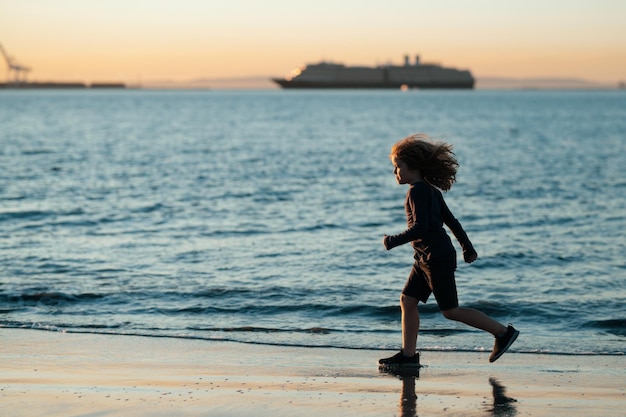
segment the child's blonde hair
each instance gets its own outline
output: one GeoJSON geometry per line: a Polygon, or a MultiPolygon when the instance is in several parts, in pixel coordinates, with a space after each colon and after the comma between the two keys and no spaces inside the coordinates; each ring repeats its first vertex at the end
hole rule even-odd
{"type": "Polygon", "coordinates": [[[416,134],[407,137],[394,144],[391,149],[390,158],[402,160],[410,169],[419,170],[424,180],[430,184],[439,188],[444,191],[448,191],[456,180],[456,174],[459,166],[451,145],[444,142],[434,142],[425,134],[416,134]]]}

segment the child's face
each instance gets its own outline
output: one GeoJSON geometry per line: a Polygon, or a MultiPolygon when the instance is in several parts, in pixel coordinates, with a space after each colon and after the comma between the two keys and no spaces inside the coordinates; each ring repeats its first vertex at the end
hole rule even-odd
{"type": "Polygon", "coordinates": [[[411,184],[420,180],[421,180],[421,176],[419,170],[414,170],[408,167],[405,162],[392,156],[391,160],[394,167],[394,174],[399,185],[400,184],[411,184]]]}

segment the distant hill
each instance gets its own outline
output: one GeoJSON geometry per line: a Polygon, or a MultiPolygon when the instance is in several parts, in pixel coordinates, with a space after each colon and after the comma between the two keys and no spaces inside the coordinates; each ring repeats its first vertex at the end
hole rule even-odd
{"type": "Polygon", "coordinates": [[[179,82],[164,80],[160,81],[144,82],[142,85],[143,88],[163,88],[199,89],[277,89],[276,85],[271,81],[270,77],[257,76],[259,77],[220,78],[203,78],[179,82]]]}
{"type": "Polygon", "coordinates": [[[582,79],[572,78],[516,78],[494,77],[477,77],[476,84],[476,89],[614,89],[618,88],[617,83],[613,85],[606,83],[601,83],[582,79]]]}

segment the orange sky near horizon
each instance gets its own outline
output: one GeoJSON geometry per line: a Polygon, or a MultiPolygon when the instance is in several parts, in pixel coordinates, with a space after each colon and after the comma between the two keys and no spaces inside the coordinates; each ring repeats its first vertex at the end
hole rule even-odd
{"type": "MultiPolygon", "coordinates": [[[[578,78],[610,84],[626,80],[626,0],[528,0],[516,3],[488,0],[442,0],[435,2],[416,0],[371,1],[367,0],[232,0],[228,1],[198,0],[0,0],[0,43],[15,60],[32,68],[28,79],[32,81],[113,81],[146,83],[169,80],[179,82],[201,79],[283,76],[293,68],[307,63],[327,60],[353,65],[373,65],[388,62],[401,63],[405,54],[421,56],[423,61],[472,70],[476,77],[545,78],[578,78]]],[[[7,77],[6,65],[1,64],[0,80],[7,77]]]]}

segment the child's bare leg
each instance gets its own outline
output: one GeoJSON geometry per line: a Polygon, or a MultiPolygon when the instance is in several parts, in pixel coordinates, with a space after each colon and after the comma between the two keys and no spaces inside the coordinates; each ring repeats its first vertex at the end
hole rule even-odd
{"type": "Polygon", "coordinates": [[[507,330],[505,326],[489,317],[485,314],[475,309],[456,307],[442,312],[446,318],[464,323],[471,326],[488,332],[497,337],[505,334],[507,330]]]}
{"type": "Polygon", "coordinates": [[[416,354],[416,345],[420,322],[418,308],[417,309],[418,301],[416,298],[401,294],[400,302],[402,313],[402,348],[404,356],[411,357],[416,354]]]}

